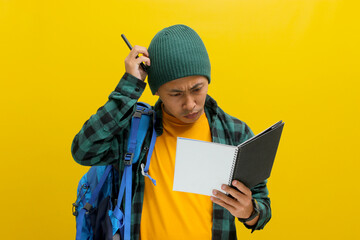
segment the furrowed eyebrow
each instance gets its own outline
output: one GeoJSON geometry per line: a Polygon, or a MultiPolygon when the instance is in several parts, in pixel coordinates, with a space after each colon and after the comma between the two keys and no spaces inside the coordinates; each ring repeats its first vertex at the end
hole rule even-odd
{"type": "Polygon", "coordinates": [[[194,85],[190,90],[193,90],[203,85],[203,83],[198,83],[194,85]]]}
{"type": "Polygon", "coordinates": [[[182,90],[172,89],[168,92],[174,93],[173,92],[179,93],[184,92],[182,90]]]}
{"type": "MultiPolygon", "coordinates": [[[[197,88],[202,86],[204,84],[202,83],[198,83],[196,84],[192,87],[191,88],[190,90],[193,90],[197,88]]],[[[168,92],[173,92],[180,93],[184,91],[176,89],[172,89],[168,92]]]]}

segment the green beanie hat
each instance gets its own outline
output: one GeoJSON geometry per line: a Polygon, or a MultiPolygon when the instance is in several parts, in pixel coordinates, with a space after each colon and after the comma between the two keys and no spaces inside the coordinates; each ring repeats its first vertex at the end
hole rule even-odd
{"type": "Polygon", "coordinates": [[[165,83],[180,78],[195,75],[201,75],[207,77],[210,84],[210,74],[211,68],[208,54],[204,44],[199,35],[191,28],[182,24],[178,24],[163,29],[155,35],[150,44],[148,49],[151,65],[148,70],[148,82],[153,95],[157,92],[158,88],[165,83]]]}

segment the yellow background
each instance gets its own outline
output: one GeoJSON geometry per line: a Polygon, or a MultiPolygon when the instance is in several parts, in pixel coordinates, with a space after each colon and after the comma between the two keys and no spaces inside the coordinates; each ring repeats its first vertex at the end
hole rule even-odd
{"type": "MultiPolygon", "coordinates": [[[[75,201],[77,182],[88,169],[77,164],[72,160],[70,149],[72,140],[85,121],[103,105],[125,71],[124,60],[129,51],[120,36],[123,32],[132,44],[148,47],[153,36],[162,29],[173,24],[184,23],[196,30],[206,45],[212,65],[212,80],[209,91],[223,109],[246,122],[256,134],[280,119],[286,122],[269,185],[273,217],[264,230],[252,234],[239,224],[238,238],[244,239],[359,239],[359,192],[358,179],[360,162],[359,153],[359,89],[360,71],[359,60],[360,26],[358,1],[322,0],[166,0],[140,1],[106,0],[102,1],[86,0],[22,0],[0,0],[0,84],[1,120],[0,228],[2,239],[75,239],[75,220],[71,213],[71,204],[75,201]]],[[[140,100],[153,104],[155,100],[148,87],[140,100]]]]}

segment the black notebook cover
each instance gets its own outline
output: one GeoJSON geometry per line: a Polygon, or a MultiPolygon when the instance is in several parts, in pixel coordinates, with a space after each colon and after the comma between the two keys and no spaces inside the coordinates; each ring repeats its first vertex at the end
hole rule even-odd
{"type": "Polygon", "coordinates": [[[258,184],[267,179],[270,175],[277,150],[283,128],[284,122],[280,121],[275,124],[261,133],[246,141],[238,146],[237,160],[235,164],[233,173],[232,180],[238,180],[243,183],[249,188],[251,188],[258,184]]]}

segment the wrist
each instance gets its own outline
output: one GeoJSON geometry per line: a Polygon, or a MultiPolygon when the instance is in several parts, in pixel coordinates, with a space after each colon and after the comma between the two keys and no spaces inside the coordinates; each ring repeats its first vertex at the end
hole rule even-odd
{"type": "Polygon", "coordinates": [[[260,211],[259,208],[257,201],[254,199],[252,199],[253,210],[251,214],[248,218],[238,218],[239,221],[248,225],[254,225],[257,221],[258,220],[260,211]]]}
{"type": "Polygon", "coordinates": [[[260,216],[259,213],[253,220],[247,221],[243,223],[245,224],[249,227],[250,227],[254,226],[258,221],[260,216]]]}

